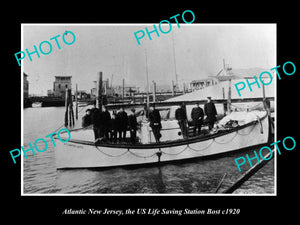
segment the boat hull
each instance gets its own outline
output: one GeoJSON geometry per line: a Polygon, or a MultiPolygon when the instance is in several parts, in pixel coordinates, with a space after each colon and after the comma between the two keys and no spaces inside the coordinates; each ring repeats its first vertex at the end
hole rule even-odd
{"type": "Polygon", "coordinates": [[[195,158],[215,155],[238,150],[254,146],[267,144],[269,135],[269,124],[268,117],[266,116],[259,121],[261,122],[256,121],[227,132],[222,133],[205,137],[192,138],[187,140],[181,140],[177,142],[164,143],[160,144],[136,145],[121,144],[116,146],[111,144],[104,144],[100,146],[96,146],[91,142],[80,141],[72,138],[69,142],[63,143],[58,141],[55,149],[56,159],[56,166],[58,169],[79,168],[103,168],[121,166],[141,165],[190,159],[195,158]]]}

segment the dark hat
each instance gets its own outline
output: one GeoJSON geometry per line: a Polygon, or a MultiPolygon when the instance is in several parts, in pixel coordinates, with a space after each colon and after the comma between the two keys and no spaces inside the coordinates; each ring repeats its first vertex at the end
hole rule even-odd
{"type": "Polygon", "coordinates": [[[206,98],[208,99],[212,100],[211,99],[210,95],[209,97],[206,98]]]}

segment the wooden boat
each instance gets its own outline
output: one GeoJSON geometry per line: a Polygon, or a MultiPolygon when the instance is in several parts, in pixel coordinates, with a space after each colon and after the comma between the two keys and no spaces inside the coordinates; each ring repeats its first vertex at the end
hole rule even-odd
{"type": "MultiPolygon", "coordinates": [[[[93,129],[79,129],[71,131],[71,139],[67,142],[57,141],[55,149],[56,159],[56,166],[58,169],[77,168],[103,168],[121,166],[139,166],[149,164],[156,164],[165,162],[169,162],[209,156],[225,153],[259,145],[267,144],[269,136],[269,119],[267,113],[265,112],[255,120],[229,129],[219,130],[213,133],[205,135],[193,137],[186,139],[179,139],[154,143],[151,142],[142,144],[141,142],[137,144],[121,143],[116,144],[112,143],[102,143],[95,145],[94,140],[93,129]]],[[[161,132],[163,137],[165,132],[177,132],[179,128],[166,129],[161,132]]],[[[61,132],[60,138],[67,140],[69,134],[61,132]]]]}

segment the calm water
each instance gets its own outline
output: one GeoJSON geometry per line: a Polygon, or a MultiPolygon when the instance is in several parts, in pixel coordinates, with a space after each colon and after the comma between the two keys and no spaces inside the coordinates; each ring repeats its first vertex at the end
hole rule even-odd
{"type": "MultiPolygon", "coordinates": [[[[213,193],[225,172],[227,175],[219,191],[219,193],[228,187],[239,178],[242,173],[237,170],[234,159],[247,153],[251,156],[254,149],[241,152],[236,152],[224,157],[219,157],[216,159],[204,160],[200,159],[187,163],[165,165],[160,167],[129,169],[118,168],[106,170],[74,169],[76,170],[56,170],[54,152],[56,148],[49,144],[48,149],[44,152],[39,152],[34,156],[30,155],[27,159],[24,158],[23,188],[25,194],[33,193],[36,194],[46,193],[61,194],[75,194],[130,193],[199,193],[203,194],[208,193],[213,193]]],[[[24,109],[24,148],[27,149],[29,142],[33,143],[38,138],[42,138],[63,126],[64,117],[64,107],[51,107],[47,108],[30,108],[24,109]]],[[[274,193],[274,160],[271,160],[267,165],[245,183],[234,193],[253,194],[259,194],[274,193]]],[[[81,125],[82,109],[77,122],[76,127],[81,125]]],[[[247,168],[243,167],[244,172],[247,168]]]]}

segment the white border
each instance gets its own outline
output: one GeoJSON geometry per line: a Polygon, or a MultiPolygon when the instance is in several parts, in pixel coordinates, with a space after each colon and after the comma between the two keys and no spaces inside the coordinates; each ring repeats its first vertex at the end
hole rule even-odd
{"type": "MultiPolygon", "coordinates": [[[[223,193],[209,194],[211,193],[205,194],[200,193],[198,194],[191,193],[169,194],[145,194],[141,193],[129,194],[114,194],[110,193],[106,194],[70,194],[50,193],[40,194],[28,193],[24,194],[23,169],[24,169],[23,158],[23,153],[21,150],[21,196],[138,196],[200,196],[228,196],[226,197],[235,196],[277,196],[277,151],[274,157],[274,193],[270,194],[221,194],[223,193]]],[[[65,24],[47,23],[40,24],[32,23],[21,23],[21,49],[24,49],[23,42],[23,27],[27,25],[46,26],[133,26],[154,25],[150,23],[130,23],[126,24],[112,23],[102,23],[93,24],[87,23],[69,23],[65,24]]],[[[222,26],[226,25],[235,26],[249,26],[253,25],[257,26],[262,25],[275,25],[276,27],[275,59],[274,61],[275,63],[274,67],[277,66],[277,35],[278,30],[277,27],[277,23],[228,23],[220,24],[216,23],[208,24],[210,23],[201,24],[197,23],[187,24],[182,24],[181,22],[180,26],[193,26],[197,25],[204,26],[222,26]]],[[[21,61],[21,145],[23,146],[24,139],[23,137],[24,133],[23,116],[23,79],[23,61],[21,61]]],[[[277,142],[277,90],[277,79],[275,79],[275,91],[274,110],[275,114],[274,116],[275,126],[275,130],[274,141],[277,142]]],[[[177,25],[172,23],[172,27],[177,25]]]]}

